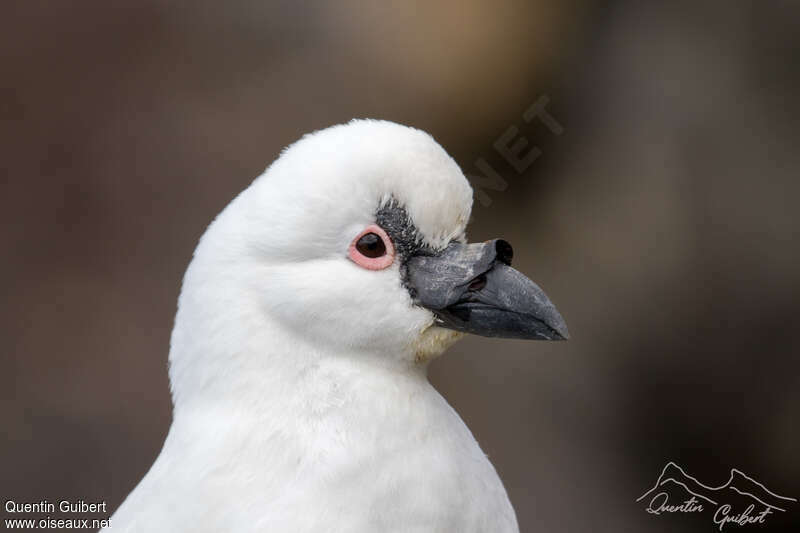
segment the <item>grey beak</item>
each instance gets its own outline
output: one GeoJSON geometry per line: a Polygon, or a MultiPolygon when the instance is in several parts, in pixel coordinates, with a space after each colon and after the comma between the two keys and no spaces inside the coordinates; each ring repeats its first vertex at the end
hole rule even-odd
{"type": "Polygon", "coordinates": [[[452,243],[444,250],[436,254],[424,253],[411,257],[407,264],[408,285],[415,303],[432,311],[441,327],[491,337],[549,340],[566,340],[569,336],[565,322],[551,301],[535,283],[510,266],[513,253],[510,243],[497,239],[483,243],[470,244],[452,243]]]}

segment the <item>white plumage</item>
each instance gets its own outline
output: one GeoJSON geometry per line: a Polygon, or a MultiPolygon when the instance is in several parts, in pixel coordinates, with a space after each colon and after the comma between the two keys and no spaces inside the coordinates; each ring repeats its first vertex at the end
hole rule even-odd
{"type": "Polygon", "coordinates": [[[422,244],[438,251],[454,240],[462,240],[472,204],[472,189],[456,164],[427,133],[388,122],[356,121],[308,135],[290,147],[216,218],[200,241],[184,279],[169,355],[174,418],[164,446],[152,468],[111,518],[110,532],[190,531],[343,532],[518,532],[515,515],[500,479],[461,419],[426,379],[426,363],[462,334],[434,326],[434,313],[415,304],[403,283],[400,261],[382,270],[363,269],[346,256],[354,235],[375,221],[376,208],[393,201],[404,207],[416,227],[422,244]]]}

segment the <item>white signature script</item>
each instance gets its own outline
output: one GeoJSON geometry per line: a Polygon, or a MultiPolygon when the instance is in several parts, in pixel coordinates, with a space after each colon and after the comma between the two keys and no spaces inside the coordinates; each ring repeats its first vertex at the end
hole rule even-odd
{"type": "Polygon", "coordinates": [[[765,524],[767,517],[775,512],[785,512],[789,504],[798,502],[795,498],[778,495],[737,469],[732,469],[728,481],[724,484],[716,487],[706,485],[689,475],[677,464],[670,461],[664,468],[655,485],[635,501],[639,502],[647,498],[646,512],[655,515],[678,513],[701,513],[708,508],[715,509],[712,519],[721,532],[726,524],[741,526],[756,524],[765,524]],[[736,503],[740,508],[745,507],[742,511],[735,510],[736,503]]]}

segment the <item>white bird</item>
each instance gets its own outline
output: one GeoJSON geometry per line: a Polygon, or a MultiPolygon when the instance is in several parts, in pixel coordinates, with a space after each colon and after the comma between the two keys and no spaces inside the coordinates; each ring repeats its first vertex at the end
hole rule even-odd
{"type": "Polygon", "coordinates": [[[518,532],[516,517],[499,476],[461,419],[426,379],[426,364],[466,332],[492,336],[552,339],[567,338],[566,326],[553,305],[536,285],[510,266],[511,248],[504,240],[465,245],[465,228],[471,212],[472,191],[458,165],[426,132],[388,122],[359,120],[308,135],[292,145],[215,219],[199,242],[183,281],[169,354],[173,421],[159,458],[111,518],[109,532],[193,531],[290,532],[518,532]]]}

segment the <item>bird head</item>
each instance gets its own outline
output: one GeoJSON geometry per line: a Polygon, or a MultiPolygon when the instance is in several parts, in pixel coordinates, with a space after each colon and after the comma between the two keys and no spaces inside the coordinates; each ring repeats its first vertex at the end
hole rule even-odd
{"type": "Polygon", "coordinates": [[[568,337],[564,321],[541,289],[511,266],[512,246],[500,239],[468,245],[464,234],[472,205],[472,189],[455,161],[425,132],[386,121],[359,120],[310,134],[284,150],[280,157],[220,214],[201,239],[185,278],[172,343],[172,372],[179,375],[188,364],[173,352],[193,351],[189,330],[202,330],[206,345],[217,345],[229,357],[264,346],[284,345],[287,359],[299,345],[375,358],[389,358],[419,363],[439,354],[464,332],[488,336],[559,340],[568,337]]]}

